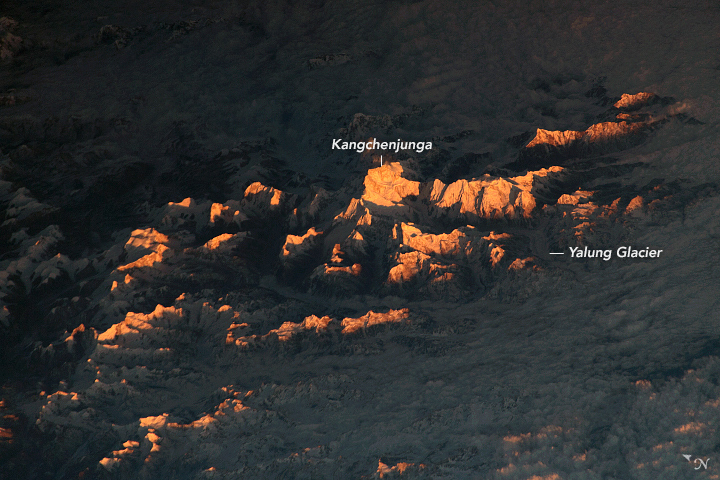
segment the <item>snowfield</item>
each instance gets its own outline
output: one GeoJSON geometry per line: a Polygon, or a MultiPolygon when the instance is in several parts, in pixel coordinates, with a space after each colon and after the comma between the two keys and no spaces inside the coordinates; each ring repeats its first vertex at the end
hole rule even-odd
{"type": "Polygon", "coordinates": [[[9,0],[0,15],[0,478],[66,479],[419,478],[522,480],[720,479],[720,242],[720,7],[709,2],[439,2],[190,2],[64,2],[63,6],[9,0]],[[399,141],[432,146],[430,150],[333,149],[333,144],[364,145],[399,141]]]}

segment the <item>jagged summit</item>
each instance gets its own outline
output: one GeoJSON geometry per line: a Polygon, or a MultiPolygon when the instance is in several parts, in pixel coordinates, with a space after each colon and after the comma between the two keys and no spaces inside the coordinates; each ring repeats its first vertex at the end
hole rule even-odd
{"type": "Polygon", "coordinates": [[[418,197],[420,190],[420,183],[407,179],[408,174],[413,174],[412,170],[409,170],[398,162],[386,163],[381,167],[369,169],[364,181],[365,190],[361,198],[365,204],[373,204],[380,207],[398,207],[406,198],[413,197],[418,197]]]}
{"type": "Polygon", "coordinates": [[[624,112],[630,112],[640,110],[641,108],[657,104],[664,105],[670,105],[677,101],[671,97],[663,97],[651,92],[640,92],[636,94],[628,94],[624,93],[621,97],[613,106],[618,109],[624,112]]]}

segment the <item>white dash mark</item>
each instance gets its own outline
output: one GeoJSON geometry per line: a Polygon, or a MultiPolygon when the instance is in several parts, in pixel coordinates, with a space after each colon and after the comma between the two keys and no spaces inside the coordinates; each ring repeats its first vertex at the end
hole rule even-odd
{"type": "Polygon", "coordinates": [[[549,252],[550,255],[564,255],[564,252],[549,252]]]}

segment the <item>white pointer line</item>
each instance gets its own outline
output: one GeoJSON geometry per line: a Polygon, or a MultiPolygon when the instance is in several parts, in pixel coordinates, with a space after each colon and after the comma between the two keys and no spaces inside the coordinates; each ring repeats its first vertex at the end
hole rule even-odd
{"type": "Polygon", "coordinates": [[[550,255],[564,255],[564,252],[549,252],[550,255]]]}

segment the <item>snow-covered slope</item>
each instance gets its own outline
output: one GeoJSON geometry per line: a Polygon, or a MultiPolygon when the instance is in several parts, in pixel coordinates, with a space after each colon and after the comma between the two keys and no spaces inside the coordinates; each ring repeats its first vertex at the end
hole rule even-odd
{"type": "Polygon", "coordinates": [[[10,0],[0,20],[0,478],[385,478],[602,479],[718,478],[718,418],[720,398],[718,333],[720,126],[719,9],[712,4],[540,2],[251,2],[71,2],[64,6],[10,0]],[[433,142],[425,151],[332,150],[333,140],[433,142]],[[619,247],[663,250],[652,258],[619,258],[619,247]],[[598,254],[575,259],[569,252],[587,249],[598,254]]]}

